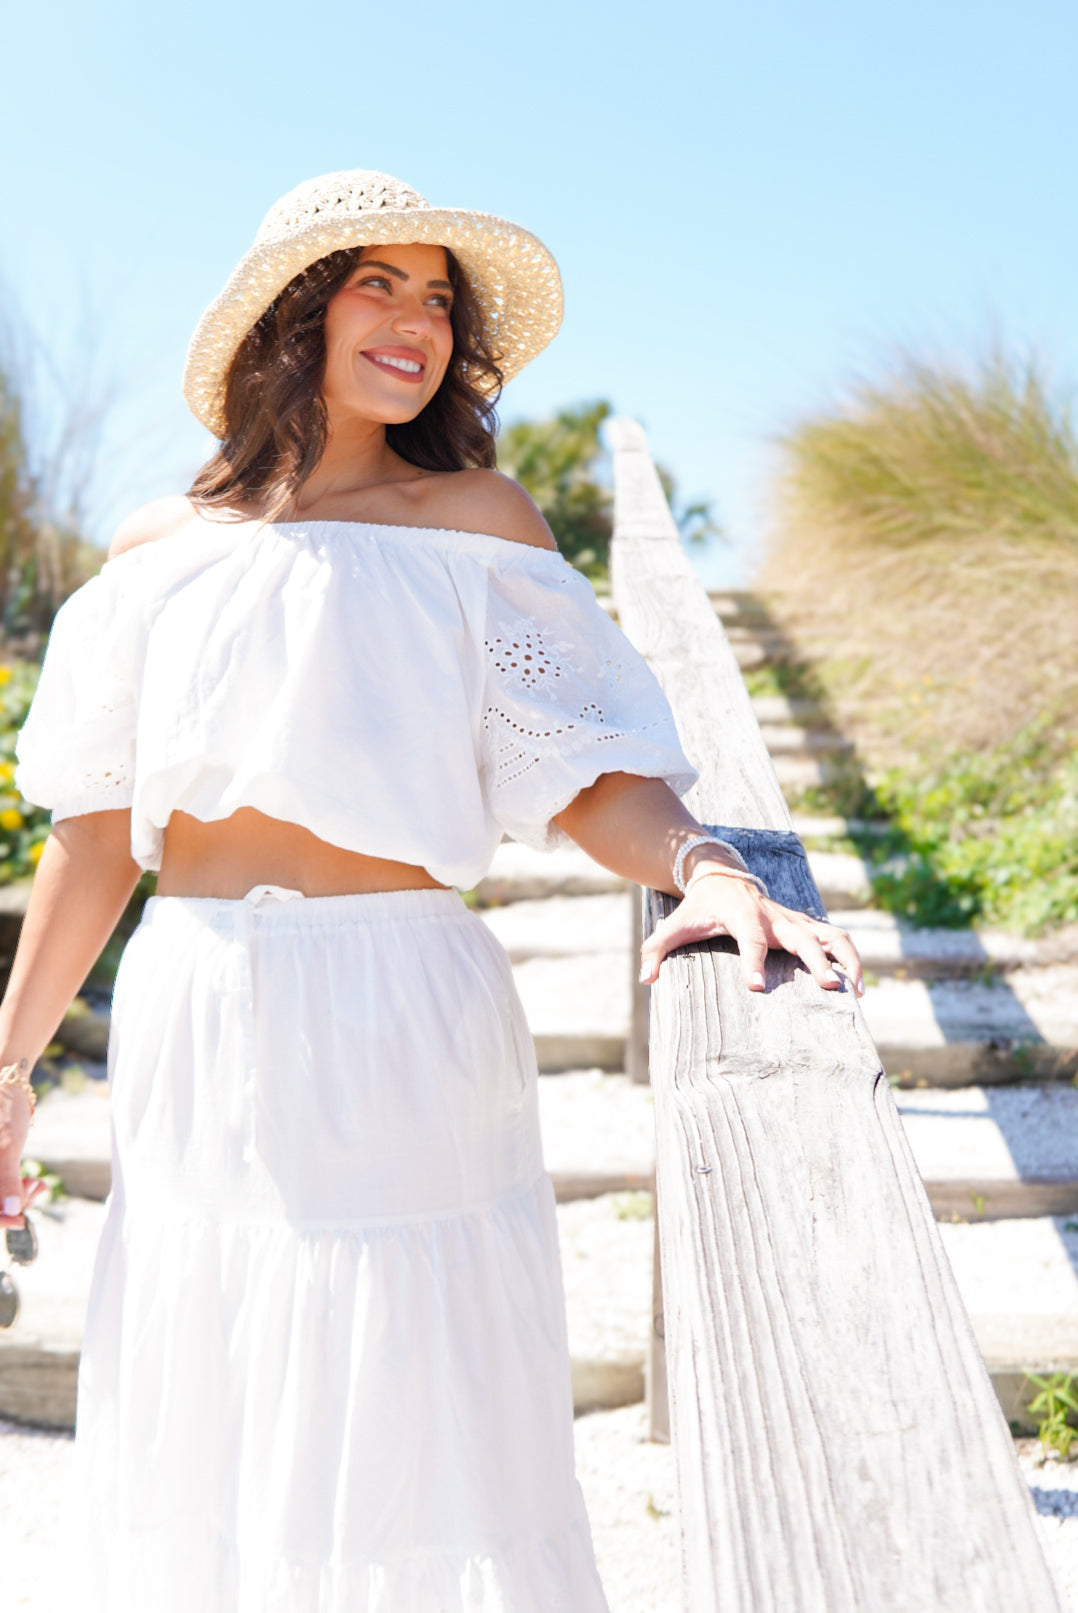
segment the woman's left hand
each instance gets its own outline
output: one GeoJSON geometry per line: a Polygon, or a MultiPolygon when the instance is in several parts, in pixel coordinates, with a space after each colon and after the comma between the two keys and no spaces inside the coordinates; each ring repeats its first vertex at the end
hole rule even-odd
{"type": "Polygon", "coordinates": [[[782,949],[800,958],[821,989],[841,989],[842,981],[832,964],[839,964],[858,995],[864,995],[863,968],[850,934],[841,928],[784,907],[764,896],[745,880],[723,874],[696,879],[676,909],[658,925],[642,946],[640,982],[653,983],[658,977],[661,962],[668,952],[685,944],[727,934],[736,941],[746,984],[750,990],[765,990],[764,966],[768,949],[782,949]]]}

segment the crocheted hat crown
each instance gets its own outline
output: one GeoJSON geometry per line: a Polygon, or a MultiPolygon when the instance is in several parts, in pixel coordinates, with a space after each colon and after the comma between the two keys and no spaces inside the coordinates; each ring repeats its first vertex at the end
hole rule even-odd
{"type": "Polygon", "coordinates": [[[388,175],[369,170],[352,170],[339,172],[304,182],[288,193],[270,208],[255,237],[255,247],[278,240],[319,217],[359,216],[380,209],[404,210],[410,208],[430,209],[428,201],[410,186],[388,175]]]}
{"type": "Polygon", "coordinates": [[[183,382],[184,395],[194,415],[218,437],[224,436],[224,387],[228,369],[246,333],[290,281],[317,259],[339,249],[371,244],[435,243],[450,249],[461,263],[480,305],[491,345],[507,380],[517,373],[550,342],[560,326],[563,304],[560,276],[552,255],[532,234],[503,219],[474,211],[433,207],[418,191],[394,177],[372,170],[349,170],[305,181],[276,202],[263,220],[252,246],[200,321],[189,348],[183,382]]]}

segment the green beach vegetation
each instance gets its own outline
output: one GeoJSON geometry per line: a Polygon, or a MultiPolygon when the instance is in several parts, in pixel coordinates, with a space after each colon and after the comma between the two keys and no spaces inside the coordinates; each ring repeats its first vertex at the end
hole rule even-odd
{"type": "Polygon", "coordinates": [[[0,884],[30,877],[39,860],[50,825],[50,814],[23,801],[12,781],[15,769],[14,745],[17,734],[25,719],[37,682],[39,668],[35,661],[15,660],[0,666],[0,884]]]}
{"type": "Polygon", "coordinates": [[[14,787],[14,744],[36,687],[41,652],[54,616],[64,599],[100,567],[104,555],[83,537],[81,503],[86,487],[97,417],[91,408],[72,407],[58,416],[50,434],[38,423],[29,402],[33,392],[33,366],[22,360],[12,330],[0,327],[0,664],[0,884],[31,875],[48,833],[49,815],[23,801],[14,787]]]}
{"type": "MultiPolygon", "coordinates": [[[[609,582],[609,547],[613,529],[613,489],[608,459],[600,437],[601,424],[613,413],[609,401],[600,400],[563,409],[547,420],[521,420],[504,428],[498,438],[498,467],[526,488],[545,516],[565,558],[601,587],[609,582]]],[[[682,538],[686,543],[699,543],[721,534],[708,501],[681,502],[672,474],[659,465],[658,471],[682,538]]]]}
{"type": "Polygon", "coordinates": [[[856,742],[857,759],[802,804],[876,820],[874,833],[853,837],[876,866],[875,887],[882,904],[921,923],[985,923],[1034,934],[1078,919],[1078,454],[1069,400],[1053,391],[1036,359],[1013,360],[995,349],[976,364],[903,358],[882,380],[861,383],[843,402],[796,427],[782,441],[774,526],[761,579],[770,607],[805,659],[772,674],[775,688],[821,698],[835,725],[856,742]]]}
{"type": "Polygon", "coordinates": [[[24,364],[20,369],[13,342],[0,330],[0,623],[6,640],[24,641],[32,654],[39,636],[47,633],[56,610],[70,592],[100,567],[102,555],[83,535],[81,505],[88,473],[84,463],[97,423],[91,411],[54,422],[52,441],[46,442],[44,429],[35,429],[28,401],[33,389],[24,364]]]}

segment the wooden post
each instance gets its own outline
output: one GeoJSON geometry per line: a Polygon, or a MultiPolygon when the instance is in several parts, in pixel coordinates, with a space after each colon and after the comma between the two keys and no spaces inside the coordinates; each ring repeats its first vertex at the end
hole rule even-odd
{"type": "MultiPolygon", "coordinates": [[[[849,991],[824,993],[785,952],[769,955],[765,994],[747,992],[731,942],[718,939],[666,958],[651,994],[651,1080],[655,1098],[658,1210],[671,1423],[681,1497],[687,1613],[1056,1613],[1059,1608],[1009,1434],[966,1316],[890,1092],[857,1002],[849,991]]],[[[620,623],[653,667],[671,702],[686,751],[702,776],[687,801],[697,817],[737,845],[780,903],[820,916],[822,909],[730,647],[682,549],[639,425],[612,421],[616,484],[613,590],[620,623]]],[[[673,902],[651,891],[645,924],[650,928],[673,902]]]]}
{"type": "Polygon", "coordinates": [[[638,980],[640,952],[643,941],[643,912],[646,893],[634,885],[630,893],[631,902],[630,975],[631,1007],[629,1035],[626,1048],[626,1070],[633,1084],[647,1084],[649,1080],[649,987],[638,980]]]}
{"type": "Polygon", "coordinates": [[[653,1251],[652,1298],[652,1312],[648,1351],[645,1366],[645,1382],[649,1439],[655,1442],[670,1443],[670,1420],[663,1305],[661,1281],[661,1258],[659,1240],[658,1217],[656,1212],[653,1251]]]}

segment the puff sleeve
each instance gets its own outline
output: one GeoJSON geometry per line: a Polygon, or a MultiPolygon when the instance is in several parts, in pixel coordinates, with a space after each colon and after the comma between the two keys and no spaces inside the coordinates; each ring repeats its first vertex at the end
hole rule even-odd
{"type": "Polygon", "coordinates": [[[126,555],[111,562],[68,598],[55,617],[34,699],[16,743],[15,785],[26,801],[51,810],[53,821],[90,812],[130,807],[133,798],[140,626],[137,606],[130,592],[132,562],[126,555]]]}
{"type": "Polygon", "coordinates": [[[520,558],[490,569],[483,651],[485,666],[480,739],[486,795],[495,821],[515,839],[538,849],[551,849],[568,838],[550,820],[603,773],[617,771],[664,779],[680,795],[699,777],[684,755],[667,700],[647,664],[598,603],[587,579],[552,551],[524,549],[520,558]]]}

